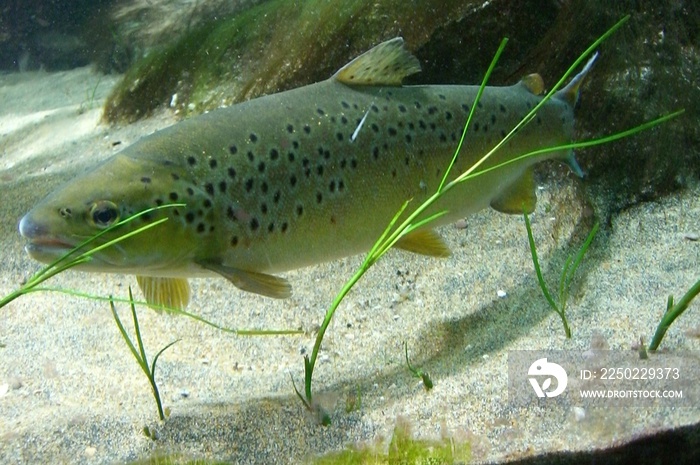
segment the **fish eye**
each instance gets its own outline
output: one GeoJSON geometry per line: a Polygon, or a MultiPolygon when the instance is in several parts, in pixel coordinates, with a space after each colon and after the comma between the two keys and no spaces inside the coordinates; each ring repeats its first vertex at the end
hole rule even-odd
{"type": "Polygon", "coordinates": [[[95,226],[102,229],[110,226],[119,220],[119,209],[115,204],[109,201],[98,201],[92,205],[89,214],[89,219],[93,224],[95,226]]]}

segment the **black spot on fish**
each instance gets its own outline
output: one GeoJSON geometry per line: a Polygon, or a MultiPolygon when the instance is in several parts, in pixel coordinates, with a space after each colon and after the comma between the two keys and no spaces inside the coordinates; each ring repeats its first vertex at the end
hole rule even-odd
{"type": "Polygon", "coordinates": [[[320,108],[317,108],[317,113],[322,116],[325,114],[324,110],[320,108]]]}
{"type": "Polygon", "coordinates": [[[491,116],[491,124],[494,125],[495,125],[496,121],[496,116],[497,115],[493,114],[491,116]]]}
{"type": "Polygon", "coordinates": [[[347,163],[346,159],[342,159],[340,162],[340,165],[339,165],[341,169],[345,169],[345,168],[347,164],[347,163]]]}
{"type": "Polygon", "coordinates": [[[477,104],[478,109],[479,108],[483,108],[483,105],[481,101],[480,100],[477,104]]]}
{"type": "Polygon", "coordinates": [[[470,106],[467,104],[462,104],[461,106],[462,110],[466,113],[469,113],[470,111],[470,106]]]}
{"type": "Polygon", "coordinates": [[[309,125],[305,125],[303,129],[303,130],[306,134],[310,134],[311,130],[310,126],[309,125]]]}
{"type": "Polygon", "coordinates": [[[446,142],[447,140],[447,138],[445,134],[444,133],[440,133],[440,134],[439,138],[441,142],[446,142]]]}
{"type": "Polygon", "coordinates": [[[486,132],[484,133],[488,132],[489,127],[488,124],[485,124],[483,127],[483,132],[486,132]]]}
{"type": "Polygon", "coordinates": [[[214,194],[214,186],[210,183],[206,183],[204,187],[205,187],[205,191],[211,196],[215,195],[214,194]]]}
{"type": "Polygon", "coordinates": [[[196,160],[195,157],[191,156],[188,156],[187,158],[187,162],[190,166],[194,166],[196,164],[196,160]]]}
{"type": "Polygon", "coordinates": [[[294,132],[294,128],[292,124],[288,124],[286,127],[288,133],[292,133],[294,132]]]}
{"type": "Polygon", "coordinates": [[[261,190],[263,194],[266,194],[268,192],[269,188],[267,182],[263,181],[261,184],[261,190]]]}
{"type": "Polygon", "coordinates": [[[446,98],[443,94],[439,94],[438,96],[440,100],[446,100],[446,98]]]}
{"type": "Polygon", "coordinates": [[[292,152],[288,152],[288,158],[289,162],[294,162],[295,160],[295,154],[292,152]]]}
{"type": "Polygon", "coordinates": [[[348,119],[344,116],[342,116],[341,119],[341,123],[345,125],[348,123],[348,119]]]}
{"type": "Polygon", "coordinates": [[[262,173],[265,171],[265,166],[266,166],[264,162],[260,162],[257,167],[259,172],[262,173]]]}
{"type": "Polygon", "coordinates": [[[379,128],[377,124],[373,123],[372,123],[370,127],[376,133],[380,132],[379,131],[379,128]]]}
{"type": "Polygon", "coordinates": [[[296,212],[297,216],[302,216],[303,214],[303,206],[301,205],[297,205],[296,208],[296,212]]]}
{"type": "Polygon", "coordinates": [[[250,222],[250,227],[253,232],[259,228],[259,220],[258,222],[257,218],[252,218],[250,222]]]}
{"type": "Polygon", "coordinates": [[[338,191],[340,191],[344,190],[345,185],[343,180],[339,180],[338,183],[338,191]]]}
{"type": "Polygon", "coordinates": [[[279,190],[275,192],[273,196],[273,201],[275,204],[279,203],[280,197],[281,199],[281,194],[279,190]]]}
{"type": "Polygon", "coordinates": [[[445,117],[446,121],[448,121],[452,120],[453,116],[451,112],[450,111],[446,111],[445,113],[445,117]]]}
{"type": "Polygon", "coordinates": [[[304,167],[308,167],[310,162],[309,163],[309,159],[305,157],[305,158],[302,159],[302,166],[304,167]]]}
{"type": "Polygon", "coordinates": [[[217,160],[215,159],[210,159],[209,162],[209,167],[213,169],[217,167],[217,160]]]}
{"type": "Polygon", "coordinates": [[[406,134],[405,136],[406,142],[410,144],[412,141],[412,136],[410,134],[406,134]]]}
{"type": "Polygon", "coordinates": [[[537,116],[536,121],[537,124],[540,125],[542,124],[542,121],[540,116],[537,116]]]}
{"type": "Polygon", "coordinates": [[[270,150],[270,159],[272,160],[276,160],[279,158],[279,154],[278,150],[273,148],[273,149],[270,150]]]}
{"type": "Polygon", "coordinates": [[[344,137],[342,133],[340,132],[339,131],[336,135],[337,140],[340,142],[342,142],[344,137]]]}
{"type": "Polygon", "coordinates": [[[323,198],[322,193],[318,192],[316,194],[316,199],[318,204],[322,203],[323,198]]]}
{"type": "Polygon", "coordinates": [[[317,174],[320,176],[322,176],[324,172],[324,166],[322,165],[317,165],[316,170],[317,174]]]}
{"type": "Polygon", "coordinates": [[[424,130],[428,128],[427,127],[424,121],[423,120],[419,120],[419,124],[418,122],[420,128],[424,130]]]}
{"type": "Polygon", "coordinates": [[[263,215],[267,214],[268,210],[267,204],[266,203],[262,203],[260,206],[260,210],[263,215]]]}
{"type": "Polygon", "coordinates": [[[408,127],[410,131],[414,131],[415,130],[415,126],[413,122],[409,122],[408,125],[408,127]]]}
{"type": "Polygon", "coordinates": [[[422,107],[421,103],[417,101],[415,101],[414,104],[416,109],[421,109],[422,107]]]}
{"type": "Polygon", "coordinates": [[[192,188],[187,186],[186,191],[189,196],[193,196],[194,194],[194,192],[192,188]]]}
{"type": "Polygon", "coordinates": [[[332,180],[329,184],[329,190],[331,193],[335,191],[336,185],[336,184],[335,180],[332,180]]]}
{"type": "Polygon", "coordinates": [[[254,133],[252,133],[249,135],[249,139],[251,143],[256,143],[258,139],[258,136],[254,133]]]}
{"type": "Polygon", "coordinates": [[[232,221],[234,221],[234,222],[238,220],[235,214],[234,210],[232,206],[228,206],[227,211],[227,218],[232,221]]]}
{"type": "Polygon", "coordinates": [[[431,115],[436,114],[438,110],[437,107],[433,106],[432,106],[428,108],[428,114],[431,115]]]}
{"type": "Polygon", "coordinates": [[[247,157],[250,162],[253,162],[255,158],[254,153],[252,151],[248,151],[247,153],[247,157]]]}
{"type": "Polygon", "coordinates": [[[505,138],[507,134],[505,130],[501,130],[500,132],[501,136],[501,138],[505,138]]]}
{"type": "Polygon", "coordinates": [[[371,110],[375,112],[376,113],[380,112],[379,111],[379,109],[376,105],[372,104],[374,105],[371,105],[371,110]]]}
{"type": "Polygon", "coordinates": [[[140,180],[142,183],[147,184],[151,183],[151,178],[149,177],[142,177],[140,180]]]}
{"type": "Polygon", "coordinates": [[[178,181],[180,178],[180,176],[179,175],[175,173],[171,173],[171,177],[174,181],[178,181]]]}
{"type": "Polygon", "coordinates": [[[479,123],[477,122],[475,122],[473,126],[474,127],[474,131],[477,132],[479,131],[480,127],[479,123]]]}
{"type": "Polygon", "coordinates": [[[395,169],[393,169],[391,173],[391,174],[394,179],[397,175],[397,173],[395,169]]]}
{"type": "Polygon", "coordinates": [[[205,230],[205,225],[203,223],[199,223],[197,226],[197,232],[200,233],[204,232],[205,230]]]}
{"type": "Polygon", "coordinates": [[[532,103],[529,101],[526,102],[526,107],[529,109],[533,108],[532,107],[532,103]]]}
{"type": "Polygon", "coordinates": [[[227,171],[228,171],[228,174],[231,179],[235,179],[236,175],[236,171],[233,167],[229,167],[227,171]]]}
{"type": "Polygon", "coordinates": [[[156,199],[155,202],[156,205],[159,206],[163,205],[163,203],[164,203],[162,199],[156,199]]]}
{"type": "Polygon", "coordinates": [[[452,132],[450,136],[450,137],[453,142],[457,140],[457,137],[455,132],[452,132]]]}
{"type": "Polygon", "coordinates": [[[151,221],[152,217],[153,216],[149,213],[144,213],[141,217],[142,222],[147,222],[151,221]]]}
{"type": "Polygon", "coordinates": [[[352,159],[350,163],[351,167],[351,168],[356,169],[358,164],[357,160],[356,159],[352,159]]]}
{"type": "Polygon", "coordinates": [[[192,212],[188,212],[185,216],[186,222],[189,224],[193,223],[193,222],[195,218],[195,214],[192,212]]]}
{"type": "Polygon", "coordinates": [[[211,208],[212,204],[211,200],[209,199],[205,199],[203,202],[203,206],[206,208],[211,208]]]}
{"type": "Polygon", "coordinates": [[[229,150],[230,154],[235,155],[238,151],[237,146],[235,145],[231,145],[229,148],[229,150]]]}
{"type": "Polygon", "coordinates": [[[430,123],[429,126],[432,131],[435,131],[436,129],[436,124],[434,123],[430,123]]]}
{"type": "Polygon", "coordinates": [[[306,168],[304,171],[304,174],[306,178],[309,178],[311,173],[311,169],[310,168],[306,168]]]}
{"type": "Polygon", "coordinates": [[[274,223],[270,223],[267,228],[269,233],[272,233],[274,230],[274,223]]]}
{"type": "Polygon", "coordinates": [[[294,141],[293,140],[292,145],[294,149],[298,149],[299,147],[299,143],[298,141],[294,141]]]}
{"type": "Polygon", "coordinates": [[[341,101],[341,106],[346,109],[349,109],[350,107],[350,105],[345,101],[341,101]]]}
{"type": "Polygon", "coordinates": [[[219,184],[219,189],[221,193],[225,193],[227,189],[227,184],[225,181],[221,181],[219,184]]]}
{"type": "Polygon", "coordinates": [[[388,130],[388,134],[391,136],[396,136],[397,134],[397,130],[395,128],[391,127],[389,127],[388,130]]]}
{"type": "Polygon", "coordinates": [[[331,123],[335,124],[336,122],[336,118],[335,116],[331,116],[330,120],[331,122],[331,123]]]}
{"type": "Polygon", "coordinates": [[[503,104],[499,104],[499,109],[501,113],[506,113],[506,108],[503,104]]]}
{"type": "Polygon", "coordinates": [[[293,187],[295,186],[297,182],[297,178],[296,175],[292,174],[290,177],[290,183],[291,187],[293,187]]]}
{"type": "Polygon", "coordinates": [[[246,192],[251,192],[252,189],[254,184],[254,179],[252,178],[248,178],[245,183],[245,188],[246,192]]]}
{"type": "Polygon", "coordinates": [[[175,201],[179,200],[178,199],[178,195],[177,192],[171,192],[169,195],[170,200],[175,201]]]}
{"type": "Polygon", "coordinates": [[[239,241],[238,237],[234,235],[232,238],[230,243],[232,247],[236,247],[237,246],[239,241]]]}
{"type": "Polygon", "coordinates": [[[283,234],[284,233],[286,232],[288,228],[288,224],[287,222],[283,222],[281,226],[281,230],[283,234]]]}
{"type": "Polygon", "coordinates": [[[372,154],[373,152],[373,157],[376,161],[378,159],[379,155],[379,149],[376,145],[373,149],[372,154]]]}
{"type": "Polygon", "coordinates": [[[405,165],[408,166],[410,162],[410,160],[408,156],[406,156],[404,160],[405,165]]]}
{"type": "Polygon", "coordinates": [[[400,104],[399,103],[398,108],[401,113],[405,113],[407,111],[406,107],[402,104],[400,104]]]}

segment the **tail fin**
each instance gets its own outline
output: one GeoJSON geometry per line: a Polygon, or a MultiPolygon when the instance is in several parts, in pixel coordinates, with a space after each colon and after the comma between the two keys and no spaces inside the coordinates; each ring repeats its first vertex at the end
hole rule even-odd
{"type": "Polygon", "coordinates": [[[569,84],[562,89],[555,93],[555,97],[570,104],[573,108],[578,100],[580,86],[583,80],[591,69],[598,55],[597,51],[588,61],[581,72],[576,75],[569,83],[569,84]]]}

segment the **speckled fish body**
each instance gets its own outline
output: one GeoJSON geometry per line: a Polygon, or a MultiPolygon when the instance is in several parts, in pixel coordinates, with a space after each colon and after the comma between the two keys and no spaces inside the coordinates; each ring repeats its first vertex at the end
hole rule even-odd
{"type": "MultiPolygon", "coordinates": [[[[97,254],[83,269],[177,279],[152,282],[141,277],[141,286],[166,287],[150,295],[150,300],[177,305],[187,303],[157,297],[180,278],[221,274],[242,289],[276,297],[286,297],[290,291],[285,281],[270,274],[367,251],[406,199],[416,206],[436,191],[458,143],[479,86],[441,85],[401,86],[401,78],[419,70],[417,60],[403,49],[401,39],[393,39],[357,58],[326,81],[253,100],[192,118],[141,139],[87,174],[67,184],[32,209],[20,222],[20,232],[31,240],[26,250],[37,260],[48,262],[104,227],[147,208],[175,202],[187,204],[153,213],[120,228],[116,235],[167,215],[169,221],[97,254]]],[[[468,169],[511,130],[541,99],[542,81],[536,74],[510,87],[486,87],[451,177],[468,169]]],[[[575,163],[569,152],[555,152],[514,163],[459,185],[438,202],[431,211],[448,210],[435,224],[446,224],[490,205],[507,212],[512,205],[535,206],[528,167],[545,158],[557,158],[575,163]]],[[[571,142],[573,129],[573,109],[579,83],[558,93],[539,110],[537,116],[483,166],[491,166],[537,149],[571,142]]],[[[431,233],[408,238],[400,248],[441,256],[440,245],[423,250],[420,241],[432,238],[431,233]]]]}

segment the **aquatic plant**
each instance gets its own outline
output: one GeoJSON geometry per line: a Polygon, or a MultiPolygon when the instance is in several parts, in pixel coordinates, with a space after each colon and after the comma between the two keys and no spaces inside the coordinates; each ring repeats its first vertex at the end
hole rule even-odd
{"type": "Polygon", "coordinates": [[[434,385],[432,379],[428,373],[423,371],[419,368],[415,368],[410,364],[408,354],[408,344],[404,341],[405,356],[406,364],[409,370],[413,375],[415,377],[421,380],[426,391],[428,391],[432,389],[434,385]]]}
{"type": "Polygon", "coordinates": [[[546,299],[550,306],[561,318],[567,338],[571,338],[571,330],[566,315],[566,306],[568,299],[570,286],[576,271],[595,236],[599,228],[599,223],[596,222],[575,257],[568,256],[563,267],[560,277],[558,292],[558,303],[554,300],[549,291],[543,277],[540,267],[531,226],[527,212],[523,213],[533,263],[539,285],[546,299]]]}
{"type": "MultiPolygon", "coordinates": [[[[332,302],[318,331],[311,355],[304,355],[304,395],[292,383],[295,393],[309,411],[316,411],[318,407],[313,400],[312,388],[313,372],[325,333],[336,311],[348,293],[377,261],[403,237],[424,226],[445,213],[439,212],[426,218],[421,218],[422,214],[434,203],[458,184],[524,159],[551,152],[571,150],[604,144],[636,134],[683,114],[683,110],[673,112],[629,129],[604,137],[535,150],[488,168],[479,168],[498,150],[512,138],[517,131],[532,120],[541,106],[547,102],[581,63],[603,42],[628,20],[630,16],[625,16],[595,41],[579,56],[551,89],[547,93],[499,143],[466,171],[457,176],[454,180],[447,182],[448,177],[464,142],[473,115],[483,91],[496,64],[507,43],[507,39],[503,39],[486,72],[468,116],[460,139],[450,163],[436,192],[414,210],[399,224],[399,219],[406,211],[411,201],[407,200],[391,220],[382,234],[377,240],[354,275],[346,282],[332,302]]],[[[322,416],[325,425],[330,420],[325,412],[322,416]]]]}
{"type": "Polygon", "coordinates": [[[151,364],[149,365],[142,338],[132,293],[130,285],[128,290],[135,335],[138,346],[138,351],[120,319],[111,296],[110,297],[110,306],[112,313],[121,335],[137,362],[148,379],[151,386],[154,399],[156,403],[160,420],[164,421],[166,416],[164,411],[155,377],[156,364],[161,354],[170,347],[179,341],[179,339],[171,342],[159,350],[154,357],[151,364]]]}
{"type": "Polygon", "coordinates": [[[649,345],[648,349],[652,351],[657,350],[667,331],[675,320],[682,314],[683,314],[691,302],[700,292],[700,280],[698,280],[683,296],[675,305],[673,295],[669,295],[666,309],[656,330],[649,345]]]}
{"type": "Polygon", "coordinates": [[[374,445],[350,447],[342,451],[330,453],[310,461],[314,465],[366,465],[399,464],[413,465],[424,464],[435,464],[448,465],[458,463],[467,463],[471,456],[471,446],[467,440],[450,435],[446,435],[439,439],[418,439],[413,436],[409,422],[405,419],[398,418],[387,449],[379,440],[374,445]]]}

